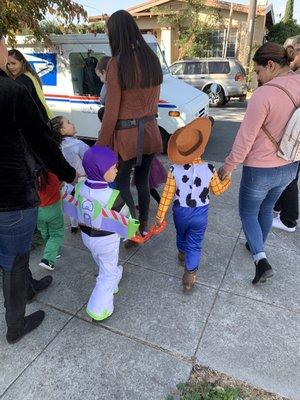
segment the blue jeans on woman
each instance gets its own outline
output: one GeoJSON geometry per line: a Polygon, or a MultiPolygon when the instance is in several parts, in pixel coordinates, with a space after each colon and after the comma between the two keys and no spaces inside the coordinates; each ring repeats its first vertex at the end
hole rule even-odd
{"type": "Polygon", "coordinates": [[[37,221],[38,207],[28,209],[13,211],[0,211],[0,267],[7,271],[11,270],[16,257],[25,253],[30,250],[33,234],[37,221]]]}
{"type": "Polygon", "coordinates": [[[15,211],[0,212],[0,266],[3,270],[3,284],[4,304],[6,311],[5,316],[8,328],[13,331],[21,332],[24,327],[24,320],[27,297],[28,286],[28,282],[31,278],[31,274],[29,270],[29,256],[32,239],[37,220],[38,207],[15,211]]]}
{"type": "Polygon", "coordinates": [[[273,218],[273,207],[283,191],[296,176],[298,165],[298,161],[281,167],[265,168],[250,167],[244,166],[241,180],[239,198],[239,211],[243,229],[254,260],[256,262],[266,257],[264,248],[264,244],[271,229],[273,218]]]}

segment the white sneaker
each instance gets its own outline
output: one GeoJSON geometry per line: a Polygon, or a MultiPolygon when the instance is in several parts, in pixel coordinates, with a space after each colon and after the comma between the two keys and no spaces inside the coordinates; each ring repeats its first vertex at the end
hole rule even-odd
{"type": "Polygon", "coordinates": [[[55,268],[54,264],[49,261],[45,259],[42,259],[40,263],[39,262],[39,266],[51,271],[53,271],[55,268]]]}
{"type": "Polygon", "coordinates": [[[285,225],[281,220],[279,217],[273,219],[273,223],[272,224],[273,228],[279,229],[283,230],[287,232],[294,232],[296,231],[296,227],[290,228],[285,225]]]}

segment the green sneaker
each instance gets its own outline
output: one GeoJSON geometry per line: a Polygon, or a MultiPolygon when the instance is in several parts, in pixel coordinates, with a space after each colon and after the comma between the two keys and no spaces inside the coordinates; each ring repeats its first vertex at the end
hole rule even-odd
{"type": "Polygon", "coordinates": [[[95,314],[96,313],[91,312],[87,309],[86,308],[86,313],[95,321],[101,321],[106,319],[112,315],[112,312],[110,312],[107,310],[101,311],[103,312],[99,315],[95,314]]]}

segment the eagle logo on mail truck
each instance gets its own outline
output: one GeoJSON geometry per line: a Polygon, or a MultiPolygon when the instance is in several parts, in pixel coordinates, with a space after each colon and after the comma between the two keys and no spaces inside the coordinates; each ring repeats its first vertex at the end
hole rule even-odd
{"type": "Polygon", "coordinates": [[[25,56],[30,65],[33,67],[41,79],[43,85],[52,86],[57,86],[57,54],[53,53],[29,53],[24,55],[25,56]]]}

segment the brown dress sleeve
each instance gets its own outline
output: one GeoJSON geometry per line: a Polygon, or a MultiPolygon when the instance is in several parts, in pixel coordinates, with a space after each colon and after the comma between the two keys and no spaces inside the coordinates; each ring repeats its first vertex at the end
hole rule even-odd
{"type": "Polygon", "coordinates": [[[99,132],[97,143],[102,146],[108,146],[113,148],[113,139],[115,127],[118,119],[121,100],[121,88],[119,83],[118,72],[118,66],[116,58],[112,58],[108,65],[107,74],[107,94],[105,104],[105,111],[102,123],[101,129],[99,132]]]}

